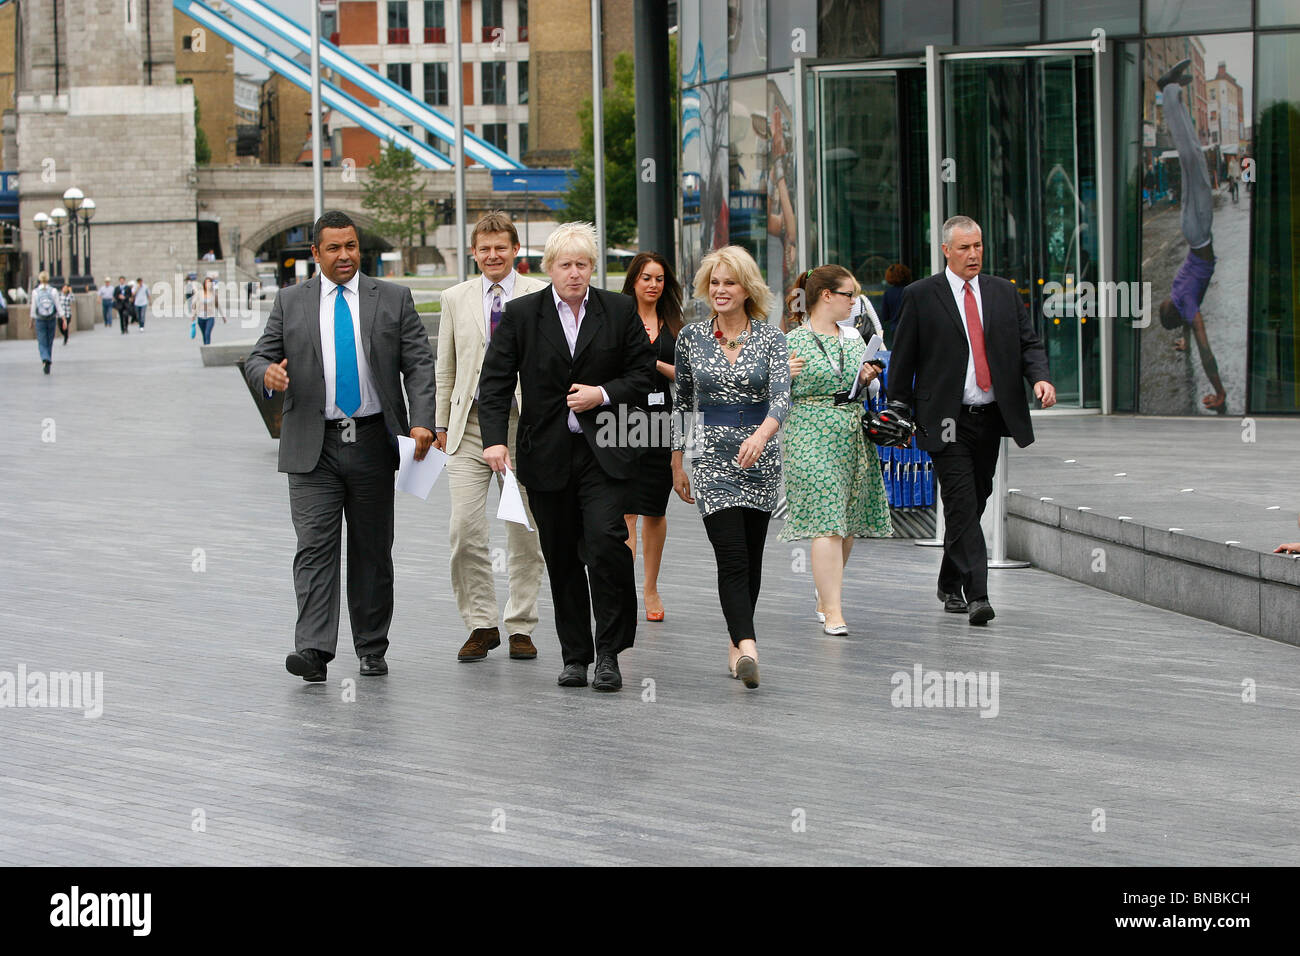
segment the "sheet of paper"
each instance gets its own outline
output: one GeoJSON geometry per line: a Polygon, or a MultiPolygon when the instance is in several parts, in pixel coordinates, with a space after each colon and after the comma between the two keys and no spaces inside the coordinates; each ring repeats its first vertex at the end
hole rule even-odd
{"type": "Polygon", "coordinates": [[[444,469],[448,459],[448,455],[431,445],[422,462],[414,459],[416,444],[414,440],[406,436],[398,435],[399,465],[395,486],[396,490],[405,492],[425,500],[444,469]]]}
{"type": "Polygon", "coordinates": [[[530,531],[534,530],[528,521],[527,514],[517,480],[512,470],[508,469],[504,473],[504,478],[497,515],[498,519],[522,524],[530,531]]]}
{"type": "MultiPolygon", "coordinates": [[[[880,335],[873,334],[867,345],[857,371],[857,376],[861,375],[862,370],[869,361],[875,358],[882,349],[884,344],[880,335]]],[[[857,397],[859,386],[859,381],[856,376],[850,392],[850,397],[857,397]]],[[[874,395],[878,393],[879,387],[878,379],[871,383],[870,394],[874,395]]]]}

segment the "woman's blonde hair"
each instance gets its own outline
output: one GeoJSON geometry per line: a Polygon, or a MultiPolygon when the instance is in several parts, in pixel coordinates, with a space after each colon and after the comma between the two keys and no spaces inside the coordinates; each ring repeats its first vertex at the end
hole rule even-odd
{"type": "Polygon", "coordinates": [[[719,265],[724,266],[730,271],[742,288],[746,296],[744,307],[749,318],[765,322],[774,305],[773,297],[764,280],[757,264],[748,251],[741,247],[732,245],[716,250],[705,256],[694,278],[694,292],[697,297],[709,303],[709,285],[713,272],[719,265]]]}
{"type": "Polygon", "coordinates": [[[541,262],[543,272],[549,272],[556,259],[565,253],[576,253],[588,258],[594,268],[599,260],[598,235],[594,226],[587,222],[573,222],[561,224],[553,231],[546,241],[541,262]]]}

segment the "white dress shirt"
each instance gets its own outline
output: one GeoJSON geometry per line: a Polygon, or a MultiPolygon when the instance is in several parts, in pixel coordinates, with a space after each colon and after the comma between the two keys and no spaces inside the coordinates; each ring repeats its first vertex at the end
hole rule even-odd
{"type": "MultiPolygon", "coordinates": [[[[965,280],[956,275],[950,268],[945,267],[945,274],[955,299],[963,331],[966,335],[968,348],[968,359],[962,401],[964,405],[977,405],[995,402],[994,390],[991,384],[988,391],[982,390],[977,384],[975,367],[966,317],[965,296],[965,280]]],[[[984,324],[981,293],[977,275],[970,283],[982,329],[984,324]]],[[[987,360],[987,337],[985,351],[987,360]]]]}
{"type": "MultiPolygon", "coordinates": [[[[553,296],[571,357],[575,354],[579,327],[585,316],[587,301],[590,292],[585,293],[576,317],[570,307],[559,295],[553,284],[552,287],[553,296]]],[[[567,420],[569,430],[574,433],[582,433],[574,411],[570,409],[567,420]]],[[[609,405],[609,396],[602,385],[600,389],[603,398],[602,405],[609,405]]]]}
{"type": "Polygon", "coordinates": [[[322,273],[320,277],[319,323],[326,394],[325,407],[325,418],[333,421],[349,417],[336,406],[336,371],[334,322],[336,289],[344,296],[351,314],[356,351],[361,403],[353,417],[381,414],[382,409],[362,343],[359,316],[359,273],[355,273],[345,285],[339,286],[322,273]]]}

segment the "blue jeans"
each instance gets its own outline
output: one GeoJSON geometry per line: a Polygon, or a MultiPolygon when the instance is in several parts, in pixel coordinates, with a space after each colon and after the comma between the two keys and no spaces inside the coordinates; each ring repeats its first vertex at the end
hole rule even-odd
{"type": "Polygon", "coordinates": [[[111,300],[101,300],[104,323],[106,327],[111,327],[112,322],[111,318],[112,306],[112,301],[111,300]]]}
{"type": "Polygon", "coordinates": [[[213,317],[205,318],[199,317],[197,321],[198,326],[203,338],[203,344],[210,344],[210,339],[215,320],[213,317]]]}
{"type": "Polygon", "coordinates": [[[141,330],[145,327],[145,320],[148,309],[148,305],[141,305],[137,304],[135,307],[138,325],[141,330]]]}
{"type": "Polygon", "coordinates": [[[41,319],[37,317],[34,321],[40,357],[42,361],[47,362],[52,361],[52,345],[55,334],[56,318],[41,319]]]}

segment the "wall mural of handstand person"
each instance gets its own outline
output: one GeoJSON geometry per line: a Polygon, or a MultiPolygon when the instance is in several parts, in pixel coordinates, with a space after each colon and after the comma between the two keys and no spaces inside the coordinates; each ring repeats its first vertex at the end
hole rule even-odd
{"type": "Polygon", "coordinates": [[[1177,149],[1181,175],[1181,228],[1188,245],[1188,253],[1173,279],[1169,296],[1159,306],[1159,320],[1165,329],[1184,333],[1174,342],[1174,350],[1186,350],[1188,331],[1197,345],[1202,367],[1214,391],[1200,399],[1203,406],[1220,414],[1227,414],[1227,395],[1221,380],[1216,358],[1209,342],[1201,307],[1217,262],[1214,252],[1212,229],[1214,214],[1213,186],[1198,135],[1187,105],[1182,84],[1190,81],[1191,59],[1183,59],[1169,69],[1156,83],[1162,94],[1165,121],[1177,149]]]}

